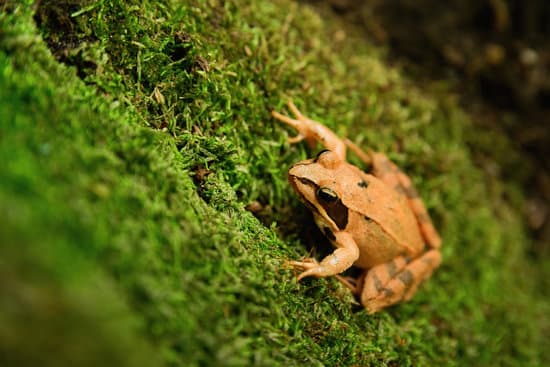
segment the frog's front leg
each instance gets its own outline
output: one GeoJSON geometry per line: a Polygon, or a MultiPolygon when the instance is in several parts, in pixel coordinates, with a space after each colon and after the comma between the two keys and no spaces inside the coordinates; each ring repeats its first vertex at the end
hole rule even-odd
{"type": "Polygon", "coordinates": [[[320,263],[313,259],[306,259],[303,261],[291,261],[290,264],[296,268],[303,270],[303,271],[297,278],[298,281],[305,277],[311,276],[318,277],[326,277],[341,273],[350,267],[359,257],[359,250],[355,242],[350,234],[345,232],[336,232],[335,237],[334,244],[337,248],[332,254],[324,258],[320,263]]]}
{"type": "Polygon", "coordinates": [[[415,293],[419,286],[425,279],[429,278],[434,269],[438,267],[441,261],[441,256],[439,250],[431,250],[410,261],[407,256],[400,256],[388,262],[376,266],[368,270],[364,279],[358,283],[362,289],[358,289],[361,304],[371,313],[377,312],[381,309],[399,302],[409,300],[415,293]]]}
{"type": "Polygon", "coordinates": [[[284,115],[272,110],[272,116],[278,120],[298,130],[298,135],[288,139],[291,144],[306,140],[312,149],[317,141],[327,149],[333,152],[343,161],[346,159],[346,145],[334,132],[325,126],[318,122],[310,119],[304,116],[290,100],[287,104],[296,118],[292,118],[284,115]]]}

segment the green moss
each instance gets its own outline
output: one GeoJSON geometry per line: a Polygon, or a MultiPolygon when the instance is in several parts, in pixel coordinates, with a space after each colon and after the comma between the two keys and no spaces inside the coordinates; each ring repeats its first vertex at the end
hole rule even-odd
{"type": "MultiPolygon", "coordinates": [[[[6,5],[0,17],[0,203],[3,276],[0,343],[10,363],[33,364],[42,360],[87,364],[244,365],[543,365],[548,362],[548,292],[539,285],[549,259],[531,260],[526,254],[530,243],[515,207],[523,199],[518,187],[487,175],[472,163],[472,146],[481,145],[486,152],[501,152],[508,146],[505,138],[491,139],[491,131],[472,134],[469,120],[446,91],[419,90],[397,70],[383,64],[383,52],[366,43],[334,18],[321,17],[311,8],[291,2],[150,1],[42,2],[31,10],[30,5],[6,5]],[[314,227],[286,182],[286,167],[312,153],[302,146],[290,147],[284,141],[291,133],[270,118],[271,109],[284,110],[285,99],[292,98],[303,111],[366,147],[384,151],[412,176],[444,237],[444,264],[412,301],[369,317],[333,279],[308,279],[297,285],[283,261],[307,254],[300,230],[314,227]],[[263,205],[262,224],[243,208],[254,200],[263,205]],[[37,330],[58,348],[53,358],[48,344],[32,337],[37,330]],[[503,143],[492,148],[486,141],[503,143]]],[[[510,155],[518,165],[521,155],[510,155]]]]}

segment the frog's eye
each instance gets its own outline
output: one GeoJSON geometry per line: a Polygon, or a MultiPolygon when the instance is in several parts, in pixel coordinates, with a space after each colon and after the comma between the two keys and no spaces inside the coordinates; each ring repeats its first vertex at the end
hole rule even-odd
{"type": "Polygon", "coordinates": [[[325,209],[326,213],[331,220],[335,223],[338,228],[342,230],[346,228],[348,221],[348,210],[336,193],[331,189],[327,187],[322,187],[317,190],[317,195],[320,205],[325,209]]]}
{"type": "Polygon", "coordinates": [[[333,203],[339,200],[339,198],[337,194],[331,189],[326,187],[322,187],[317,190],[317,197],[322,201],[326,203],[333,203]]]}

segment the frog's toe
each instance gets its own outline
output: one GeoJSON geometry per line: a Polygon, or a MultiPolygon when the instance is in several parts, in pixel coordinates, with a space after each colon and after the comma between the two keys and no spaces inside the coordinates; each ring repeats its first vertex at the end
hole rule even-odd
{"type": "Polygon", "coordinates": [[[289,137],[287,140],[289,144],[295,144],[300,142],[304,140],[305,136],[301,134],[299,134],[293,137],[289,137]]]}
{"type": "Polygon", "coordinates": [[[310,276],[317,276],[319,272],[321,267],[319,263],[316,259],[312,258],[307,258],[302,261],[289,261],[288,264],[294,268],[303,271],[297,277],[297,282],[304,278],[310,276]]]}
{"type": "Polygon", "coordinates": [[[302,280],[304,278],[312,276],[316,277],[320,277],[324,270],[322,266],[318,264],[310,264],[312,267],[304,271],[296,277],[298,282],[302,280]]]}
{"type": "Polygon", "coordinates": [[[309,270],[309,269],[317,267],[319,264],[317,260],[313,258],[308,258],[301,261],[289,261],[288,264],[293,267],[302,270],[309,270]]]}

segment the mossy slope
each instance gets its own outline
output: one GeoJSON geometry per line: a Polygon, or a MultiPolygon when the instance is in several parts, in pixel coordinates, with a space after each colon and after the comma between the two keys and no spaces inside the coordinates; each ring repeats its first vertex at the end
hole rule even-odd
{"type": "Polygon", "coordinates": [[[22,364],[50,363],[138,365],[437,365],[544,365],[548,333],[548,306],[538,281],[548,261],[533,262],[525,256],[529,244],[514,206],[522,200],[519,190],[487,176],[470,161],[470,122],[444,90],[435,96],[418,90],[396,70],[383,65],[381,52],[346,33],[334,19],[323,19],[310,8],[284,0],[251,5],[247,2],[103,1],[40,2],[36,5],[5,5],[0,18],[0,201],[3,274],[0,342],[6,362],[22,364]],[[281,109],[289,96],[309,114],[365,146],[386,152],[412,176],[444,236],[444,265],[411,302],[371,316],[352,304],[351,296],[334,280],[307,280],[297,285],[283,261],[307,253],[297,227],[313,226],[285,181],[286,166],[313,153],[285,144],[287,132],[269,117],[270,109],[281,109]],[[264,206],[263,225],[243,207],[256,199],[264,206]]]}

